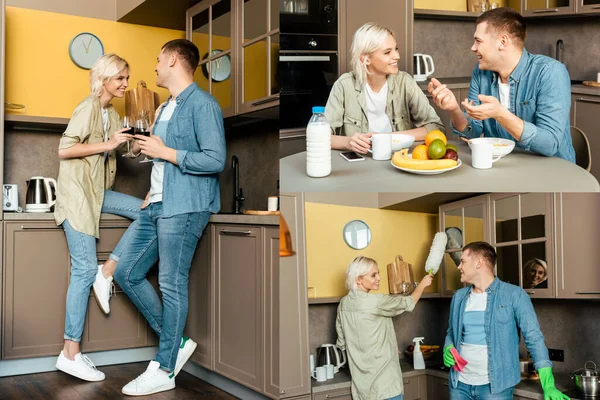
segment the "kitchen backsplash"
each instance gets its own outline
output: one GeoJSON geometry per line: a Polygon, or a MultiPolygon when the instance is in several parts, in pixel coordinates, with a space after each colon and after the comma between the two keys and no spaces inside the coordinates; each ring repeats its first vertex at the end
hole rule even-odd
{"type": "MultiPolygon", "coordinates": [[[[600,341],[597,336],[600,329],[600,302],[579,300],[534,299],[533,303],[547,348],[564,350],[565,362],[554,362],[554,371],[568,373],[582,367],[587,360],[592,360],[600,365],[600,341]]],[[[394,319],[394,325],[399,346],[399,350],[403,351],[416,336],[425,336],[425,344],[436,344],[443,345],[448,323],[450,299],[422,299],[411,313],[404,313],[394,319]]],[[[316,350],[322,343],[336,343],[335,323],[337,308],[337,304],[309,305],[309,347],[316,356],[316,350]]],[[[520,351],[522,356],[526,356],[526,349],[522,339],[520,351]]]]}
{"type": "MultiPolygon", "coordinates": [[[[231,158],[234,154],[239,158],[240,172],[240,186],[246,199],[243,204],[243,209],[251,209],[266,210],[268,196],[277,194],[278,168],[279,164],[278,155],[279,143],[278,134],[278,121],[267,121],[246,126],[243,130],[239,128],[226,129],[227,159],[225,169],[220,178],[222,212],[229,212],[233,211],[233,175],[231,165],[231,158]]],[[[49,133],[7,129],[5,133],[4,148],[5,155],[4,172],[4,184],[18,184],[19,192],[19,205],[24,208],[25,204],[26,181],[33,176],[40,176],[57,178],[59,167],[57,152],[58,144],[61,136],[60,132],[49,133]]],[[[114,190],[142,198],[144,198],[149,188],[150,164],[140,164],[138,159],[127,159],[119,156],[117,177],[114,190]]]]}
{"type": "MultiPolygon", "coordinates": [[[[597,74],[600,70],[597,61],[600,57],[600,17],[577,17],[576,18],[542,19],[526,19],[528,32],[525,46],[532,53],[546,55],[554,59],[557,39],[562,39],[564,43],[563,59],[572,80],[596,80],[597,74]]],[[[470,51],[476,26],[474,20],[464,21],[458,21],[416,18],[414,22],[413,47],[414,53],[424,53],[432,56],[435,64],[434,77],[470,77],[476,64],[476,56],[470,51]]]]}

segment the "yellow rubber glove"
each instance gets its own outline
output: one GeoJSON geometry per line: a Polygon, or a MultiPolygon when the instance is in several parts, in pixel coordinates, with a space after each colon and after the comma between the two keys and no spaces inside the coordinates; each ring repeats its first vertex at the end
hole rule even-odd
{"type": "Polygon", "coordinates": [[[555,388],[554,378],[552,372],[551,367],[545,367],[538,369],[538,374],[540,378],[540,382],[542,386],[544,393],[544,400],[556,400],[571,399],[555,388]]]}
{"type": "Polygon", "coordinates": [[[455,359],[451,353],[450,349],[455,347],[452,345],[448,345],[444,347],[443,353],[443,357],[444,365],[450,368],[456,363],[455,359]]]}

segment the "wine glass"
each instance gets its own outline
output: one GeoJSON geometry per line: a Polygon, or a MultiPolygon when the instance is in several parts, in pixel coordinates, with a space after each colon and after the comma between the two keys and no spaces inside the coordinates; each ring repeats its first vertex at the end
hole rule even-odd
{"type": "MultiPolygon", "coordinates": [[[[142,117],[142,118],[137,121],[136,128],[136,134],[141,134],[147,137],[151,136],[150,135],[149,123],[148,123],[147,119],[142,117]]],[[[148,158],[145,154],[144,159],[139,162],[142,163],[152,162],[152,159],[148,158]]]]}
{"type": "MultiPolygon", "coordinates": [[[[129,128],[128,130],[124,131],[123,132],[123,133],[128,134],[132,134],[134,133],[134,129],[133,124],[131,120],[128,116],[124,116],[123,119],[123,128],[129,128]]],[[[124,157],[130,158],[134,158],[137,156],[132,152],[131,147],[131,140],[127,142],[127,152],[122,155],[124,157]]]]}

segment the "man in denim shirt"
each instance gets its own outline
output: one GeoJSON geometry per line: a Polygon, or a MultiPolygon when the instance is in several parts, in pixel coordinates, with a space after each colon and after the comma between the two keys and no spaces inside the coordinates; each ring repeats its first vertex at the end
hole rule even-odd
{"type": "Polygon", "coordinates": [[[484,13],[476,20],[477,26],[471,51],[476,52],[478,64],[473,71],[468,98],[461,103],[466,112],[462,111],[452,91],[432,77],[428,89],[437,105],[450,113],[453,133],[468,138],[476,138],[481,136],[502,138],[515,141],[518,146],[526,150],[546,156],[556,156],[575,163],[575,154],[570,137],[570,78],[568,72],[563,64],[546,56],[530,54],[524,47],[526,28],[524,18],[512,8],[497,8],[484,13]]]}
{"type": "Polygon", "coordinates": [[[190,41],[180,39],[165,43],[158,58],[157,72],[157,86],[167,88],[172,96],[158,110],[152,136],[135,135],[142,153],[153,158],[150,190],[140,214],[137,227],[115,273],[115,279],[143,314],[160,338],[158,353],[145,372],[122,388],[122,393],[129,395],[145,395],[173,389],[175,385],[175,377],[195,350],[196,343],[183,335],[188,309],[188,275],[195,249],[212,213],[219,212],[220,202],[218,174],[224,169],[226,154],[222,113],[218,104],[214,98],[199,88],[194,81],[194,74],[199,62],[198,48],[190,41]],[[159,265],[159,284],[163,302],[146,278],[147,271],[158,261],[159,265]]]}
{"type": "Polygon", "coordinates": [[[454,366],[456,361],[451,352],[455,351],[468,362],[461,373],[452,367],[449,374],[450,386],[450,398],[455,400],[474,399],[512,399],[514,388],[520,381],[519,346],[520,339],[519,334],[520,330],[537,369],[546,400],[569,399],[555,388],[548,352],[530,298],[522,288],[501,281],[493,275],[496,262],[496,253],[493,247],[484,242],[473,242],[464,247],[458,268],[461,274],[461,282],[471,285],[457,291],[451,301],[449,324],[444,346],[444,364],[449,367],[454,366]]]}

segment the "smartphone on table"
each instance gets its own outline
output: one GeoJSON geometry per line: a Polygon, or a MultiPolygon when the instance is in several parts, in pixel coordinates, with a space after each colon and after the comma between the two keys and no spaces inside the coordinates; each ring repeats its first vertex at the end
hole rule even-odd
{"type": "Polygon", "coordinates": [[[348,152],[344,152],[340,153],[340,156],[348,161],[349,162],[362,161],[366,158],[361,155],[355,152],[351,151],[346,151],[348,152]]]}

